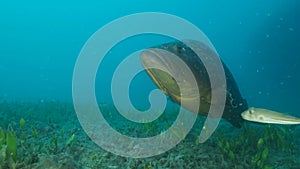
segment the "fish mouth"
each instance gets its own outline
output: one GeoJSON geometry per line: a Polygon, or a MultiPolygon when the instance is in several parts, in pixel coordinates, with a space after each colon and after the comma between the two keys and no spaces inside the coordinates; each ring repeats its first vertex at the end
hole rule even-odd
{"type": "Polygon", "coordinates": [[[163,58],[160,50],[162,49],[153,49],[149,48],[151,49],[147,49],[141,52],[140,60],[144,68],[151,70],[154,67],[165,69],[171,70],[169,69],[168,68],[168,62],[164,56],[163,58]]]}
{"type": "Polygon", "coordinates": [[[188,64],[184,62],[184,60],[177,55],[169,51],[158,48],[151,48],[145,50],[141,53],[140,60],[146,72],[158,88],[164,93],[169,96],[170,96],[171,100],[191,111],[191,112],[198,113],[200,100],[200,96],[197,83],[195,78],[192,73],[189,69],[188,64]]]}
{"type": "Polygon", "coordinates": [[[170,96],[175,100],[179,101],[183,99],[186,100],[194,99],[199,97],[199,92],[194,92],[198,90],[198,86],[193,85],[191,78],[188,74],[187,70],[183,67],[184,61],[180,57],[169,51],[157,48],[150,48],[145,50],[141,52],[140,60],[145,70],[150,77],[157,86],[159,88],[166,94],[170,96]]]}
{"type": "Polygon", "coordinates": [[[142,52],[140,57],[140,61],[145,70],[150,77],[154,82],[164,93],[168,95],[173,94],[180,96],[180,93],[179,88],[175,80],[172,76],[173,73],[174,75],[174,71],[171,66],[172,66],[172,62],[170,58],[169,60],[168,57],[165,52],[164,53],[161,49],[151,48],[143,51],[142,52]]]}

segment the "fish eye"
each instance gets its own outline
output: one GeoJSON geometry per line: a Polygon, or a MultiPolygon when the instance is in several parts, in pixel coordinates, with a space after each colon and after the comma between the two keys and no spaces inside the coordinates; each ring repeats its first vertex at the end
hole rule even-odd
{"type": "Polygon", "coordinates": [[[255,113],[254,112],[254,110],[250,109],[249,112],[251,114],[255,113]]]}

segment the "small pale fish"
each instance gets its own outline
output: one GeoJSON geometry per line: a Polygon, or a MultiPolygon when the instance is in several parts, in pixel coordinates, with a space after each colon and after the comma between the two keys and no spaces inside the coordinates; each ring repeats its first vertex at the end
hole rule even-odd
{"type": "Polygon", "coordinates": [[[254,122],[262,123],[281,124],[300,124],[300,118],[298,117],[292,116],[287,114],[281,113],[267,109],[257,108],[252,107],[242,113],[241,115],[243,119],[254,122]]]}

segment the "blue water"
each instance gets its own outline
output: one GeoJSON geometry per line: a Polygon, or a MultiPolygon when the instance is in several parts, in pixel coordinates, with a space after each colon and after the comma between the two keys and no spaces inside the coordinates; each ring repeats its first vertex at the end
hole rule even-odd
{"type": "MultiPolygon", "coordinates": [[[[48,2],[28,1],[0,1],[0,11],[1,29],[0,33],[1,41],[0,74],[1,78],[0,89],[0,98],[7,100],[25,100],[46,99],[71,100],[72,73],[76,59],[82,47],[88,38],[101,27],[113,20],[126,15],[141,12],[161,12],[173,14],[188,20],[200,28],[211,40],[224,62],[229,66],[237,81],[243,95],[248,101],[250,105],[268,107],[291,113],[298,113],[300,77],[298,68],[300,52],[298,48],[300,44],[299,17],[299,1],[295,0],[258,1],[203,1],[199,2],[189,1],[147,1],[143,2],[137,1],[113,1],[101,2],[97,1],[81,2],[71,1],[67,2],[55,1],[48,2]]],[[[143,86],[151,86],[150,81],[146,84],[142,81],[143,86]]],[[[132,43],[129,47],[134,50],[136,45],[132,43]]],[[[139,44],[147,43],[145,37],[139,44]]]]}

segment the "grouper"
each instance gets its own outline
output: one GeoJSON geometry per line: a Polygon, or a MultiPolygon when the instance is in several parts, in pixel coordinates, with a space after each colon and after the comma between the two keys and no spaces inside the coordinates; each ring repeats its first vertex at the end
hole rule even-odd
{"type": "MultiPolygon", "coordinates": [[[[140,57],[141,63],[152,80],[157,86],[160,89],[176,103],[189,110],[192,112],[207,116],[210,108],[212,105],[220,104],[217,102],[213,102],[212,95],[212,89],[209,75],[205,66],[198,55],[199,55],[198,51],[203,58],[211,58],[218,57],[217,53],[204,43],[196,41],[190,41],[188,44],[196,45],[197,49],[197,54],[185,43],[178,41],[176,41],[149,48],[142,52],[140,57]],[[186,80],[188,72],[185,68],[178,66],[179,64],[178,60],[174,59],[174,56],[179,57],[188,67],[192,73],[196,81],[197,85],[192,85],[192,80],[186,80]],[[200,102],[199,107],[195,110],[193,105],[198,101],[200,102]],[[157,67],[163,67],[163,70],[153,68],[154,65],[160,65],[157,67]],[[170,74],[175,75],[178,81],[176,81],[170,74]],[[181,93],[180,89],[185,91],[185,96],[181,93]],[[182,88],[178,87],[177,83],[181,84],[182,88]],[[181,104],[183,100],[186,104],[181,104]]],[[[253,107],[249,108],[246,100],[241,95],[236,82],[232,74],[226,65],[221,60],[221,62],[226,78],[224,87],[226,91],[225,104],[222,114],[222,118],[224,118],[234,126],[240,128],[244,120],[252,122],[271,124],[286,124],[291,125],[296,124],[300,124],[300,118],[298,117],[263,108],[255,108],[253,107]]],[[[214,86],[214,91],[217,88],[222,88],[222,84],[218,84],[221,86],[214,86]]]]}
{"type": "MultiPolygon", "coordinates": [[[[148,75],[161,91],[170,97],[172,101],[180,105],[182,100],[192,100],[198,96],[200,97],[200,102],[198,112],[192,112],[202,115],[207,116],[211,105],[214,104],[211,99],[212,97],[212,89],[209,75],[202,61],[191,48],[184,43],[179,41],[175,41],[146,49],[141,53],[140,60],[148,75]],[[177,56],[189,67],[195,78],[197,85],[191,87],[197,87],[199,92],[200,93],[194,93],[190,95],[182,96],[174,78],[169,74],[159,69],[149,68],[154,65],[161,65],[178,78],[182,79],[183,87],[191,88],[190,82],[185,80],[185,70],[177,66],[174,60],[170,57],[170,53],[177,56]]],[[[222,64],[226,78],[226,98],[224,110],[222,117],[232,124],[234,126],[240,128],[244,120],[240,114],[248,109],[247,101],[242,97],[236,82],[232,74],[226,65],[222,61],[222,64]]],[[[201,51],[201,55],[205,57],[217,56],[217,54],[210,48],[203,43],[197,41],[197,48],[201,51]]],[[[193,111],[193,109],[188,105],[181,105],[188,110],[193,111]]],[[[193,88],[188,90],[193,91],[193,88]]]]}

